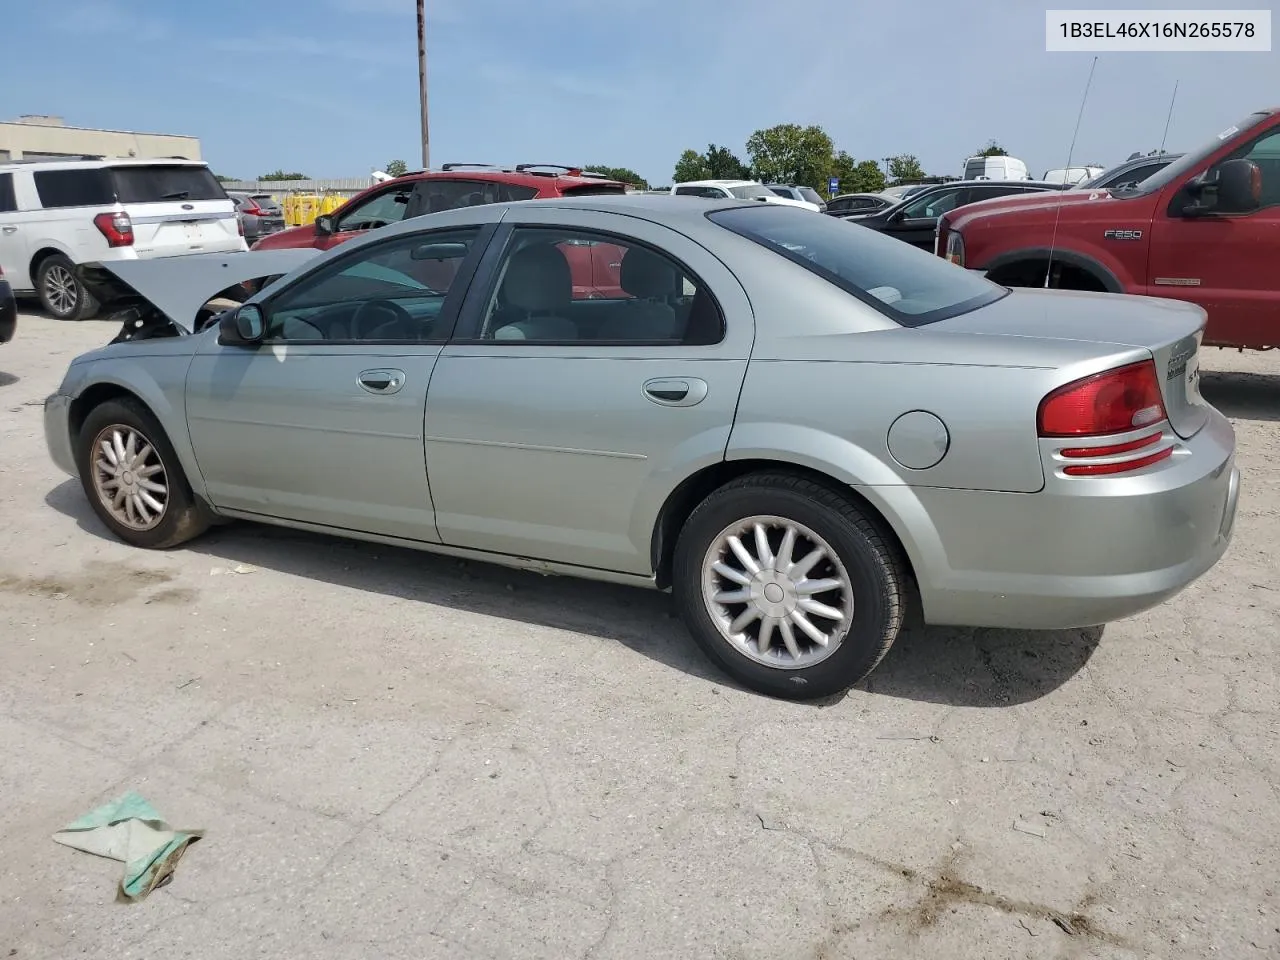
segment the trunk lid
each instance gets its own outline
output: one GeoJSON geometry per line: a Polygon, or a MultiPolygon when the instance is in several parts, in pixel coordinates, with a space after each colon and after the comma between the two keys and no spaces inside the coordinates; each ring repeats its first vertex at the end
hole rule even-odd
{"type": "Polygon", "coordinates": [[[1207,315],[1201,307],[1183,301],[1125,295],[1053,290],[1018,289],[990,306],[929,325],[932,331],[1087,341],[1147,349],[1154,359],[1170,424],[1175,432],[1184,439],[1193,436],[1207,421],[1208,407],[1199,390],[1199,351],[1207,315]]]}

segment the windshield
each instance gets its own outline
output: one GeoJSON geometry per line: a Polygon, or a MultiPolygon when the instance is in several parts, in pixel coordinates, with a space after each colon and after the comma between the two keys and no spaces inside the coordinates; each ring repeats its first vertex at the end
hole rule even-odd
{"type": "Polygon", "coordinates": [[[802,185],[799,189],[802,198],[809,202],[821,205],[823,201],[819,194],[813,188],[802,185]]]}
{"type": "Polygon", "coordinates": [[[883,233],[832,217],[816,217],[801,209],[761,204],[758,208],[735,208],[711,212],[707,217],[724,228],[745,237],[802,266],[904,326],[912,327],[942,320],[982,307],[1005,296],[1009,291],[947,261],[883,233]]]}
{"type": "Polygon", "coordinates": [[[1270,116],[1268,112],[1257,112],[1250,115],[1240,122],[1228,128],[1199,149],[1186,154],[1138,184],[1112,188],[1112,193],[1118,196],[1131,197],[1145,195],[1157,192],[1173,181],[1197,169],[1207,162],[1208,157],[1221,148],[1227,140],[1257,125],[1270,116]]]}
{"type": "Polygon", "coordinates": [[[271,195],[255,195],[249,198],[257,204],[261,210],[272,212],[279,212],[281,208],[271,195]]]}
{"type": "Polygon", "coordinates": [[[750,199],[771,198],[775,196],[774,192],[759,184],[747,184],[749,185],[732,186],[727,189],[736,197],[740,199],[750,199]]]}

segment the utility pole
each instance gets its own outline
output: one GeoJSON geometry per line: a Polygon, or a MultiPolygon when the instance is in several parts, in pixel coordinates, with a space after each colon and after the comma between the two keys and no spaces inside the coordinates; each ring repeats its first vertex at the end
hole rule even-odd
{"type": "Polygon", "coordinates": [[[422,163],[424,171],[430,168],[429,129],[428,114],[428,84],[426,62],[425,29],[425,0],[417,0],[417,20],[418,54],[420,89],[422,163]]]}

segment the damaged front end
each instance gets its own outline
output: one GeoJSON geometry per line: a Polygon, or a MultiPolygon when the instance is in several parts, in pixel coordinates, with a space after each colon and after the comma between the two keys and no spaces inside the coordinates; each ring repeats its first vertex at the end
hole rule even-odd
{"type": "Polygon", "coordinates": [[[87,263],[76,268],[81,280],[111,318],[121,322],[121,330],[111,342],[116,343],[196,334],[216,322],[224,311],[238,307],[267,286],[319,255],[319,251],[308,248],[216,254],[199,254],[155,259],[87,263]]]}

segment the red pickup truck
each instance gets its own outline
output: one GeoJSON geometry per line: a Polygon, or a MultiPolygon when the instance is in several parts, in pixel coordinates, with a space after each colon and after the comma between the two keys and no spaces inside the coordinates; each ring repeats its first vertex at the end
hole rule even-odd
{"type": "Polygon", "coordinates": [[[990,280],[1008,286],[1041,286],[1165,297],[1194,302],[1208,311],[1205,345],[1266,350],[1280,345],[1280,126],[1279,108],[1256,112],[1138,184],[1114,189],[1066,191],[984,201],[951,211],[939,219],[936,253],[959,265],[984,272],[990,280]]]}

